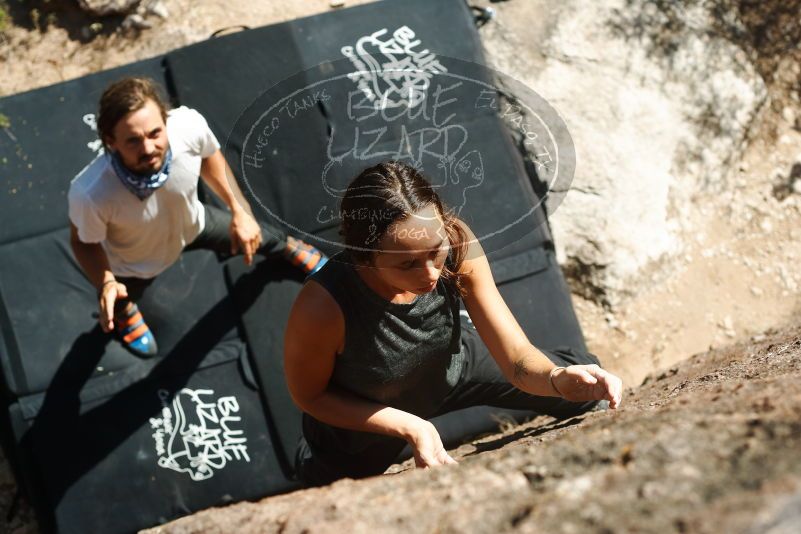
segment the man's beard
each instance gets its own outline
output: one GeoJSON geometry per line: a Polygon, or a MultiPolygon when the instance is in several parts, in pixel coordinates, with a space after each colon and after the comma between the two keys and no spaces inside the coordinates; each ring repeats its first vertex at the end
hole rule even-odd
{"type": "Polygon", "coordinates": [[[152,163],[148,163],[148,158],[145,157],[140,159],[137,163],[136,167],[130,168],[130,170],[137,174],[146,175],[154,174],[160,170],[164,162],[164,158],[165,152],[162,151],[155,154],[156,158],[152,163]]]}

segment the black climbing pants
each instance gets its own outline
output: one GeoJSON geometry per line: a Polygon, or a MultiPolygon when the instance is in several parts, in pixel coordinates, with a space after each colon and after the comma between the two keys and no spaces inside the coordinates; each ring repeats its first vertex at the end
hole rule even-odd
{"type": "MultiPolygon", "coordinates": [[[[229,231],[232,217],[230,212],[204,203],[205,221],[204,228],[192,242],[183,249],[187,251],[201,249],[212,250],[224,258],[231,257],[231,237],[229,231]]],[[[280,229],[259,221],[262,235],[262,242],[256,253],[265,257],[274,258],[282,254],[286,246],[286,234],[280,229]]],[[[137,302],[155,278],[146,279],[134,277],[117,277],[118,281],[126,286],[128,297],[124,299],[118,299],[115,305],[117,311],[124,309],[129,301],[137,302]]],[[[240,248],[239,254],[243,253],[240,248]]]]}

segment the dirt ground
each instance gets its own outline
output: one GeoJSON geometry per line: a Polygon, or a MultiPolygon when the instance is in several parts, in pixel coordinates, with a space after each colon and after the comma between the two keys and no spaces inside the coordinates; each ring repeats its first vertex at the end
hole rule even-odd
{"type": "MultiPolygon", "coordinates": [[[[719,192],[698,192],[692,225],[698,231],[680,256],[660,267],[662,281],[611,311],[574,294],[574,303],[591,349],[630,386],[636,386],[655,369],[666,369],[699,353],[741,342],[759,342],[778,328],[793,321],[801,309],[801,273],[796,266],[801,254],[801,194],[793,192],[793,184],[801,185],[801,110],[797,91],[771,87],[771,100],[752,130],[751,141],[731,169],[726,190],[719,192]]],[[[329,1],[271,2],[165,0],[142,3],[152,9],[143,18],[153,28],[138,30],[121,28],[122,17],[92,18],[77,11],[70,0],[4,1],[9,16],[0,35],[0,96],[51,84],[155,55],[207,38],[214,30],[244,24],[253,27],[331,10],[329,1]],[[166,8],[166,20],[156,14],[159,5],[166,8]]],[[[519,21],[538,18],[524,0],[493,3],[498,15],[495,22],[521,32],[527,27],[519,21]]],[[[0,469],[0,510],[9,511],[15,485],[8,469],[0,469]]],[[[10,533],[36,532],[23,502],[11,523],[5,525],[10,533]]],[[[781,66],[784,71],[795,72],[801,69],[798,61],[789,61],[781,66]]],[[[677,383],[675,377],[650,384],[652,392],[654,387],[677,383]]],[[[739,499],[718,505],[738,512],[739,499]]],[[[664,413],[680,408],[680,399],[673,398],[664,413]]],[[[705,389],[697,394],[705,403],[713,394],[705,389]]],[[[749,427],[745,421],[741,430],[749,428],[762,433],[762,426],[749,427]]],[[[560,496],[556,481],[547,489],[560,496]]],[[[613,482],[620,474],[612,470],[607,475],[613,482]]],[[[687,424],[701,424],[693,415],[687,424]]],[[[641,399],[638,411],[661,407],[642,407],[641,399]]],[[[598,423],[597,432],[609,425],[598,423]]],[[[350,0],[348,6],[366,2],[350,0]]],[[[609,469],[618,464],[612,457],[609,469]]],[[[700,365],[698,356],[690,364],[700,365]]],[[[711,355],[731,354],[725,350],[711,355]]],[[[617,423],[626,419],[615,415],[617,423]]],[[[680,395],[689,394],[684,386],[680,395]]]]}
{"type": "Polygon", "coordinates": [[[685,252],[665,267],[671,271],[666,281],[634,297],[612,313],[574,294],[574,302],[590,348],[604,359],[607,366],[619,373],[626,383],[634,386],[653,369],[668,367],[694,354],[737,341],[761,338],[765,332],[798,316],[801,309],[799,260],[801,256],[801,195],[791,194],[779,201],[775,192],[787,182],[795,165],[801,164],[801,133],[782,117],[767,112],[764,117],[778,119],[758,128],[777,127],[777,135],[759,132],[744,152],[742,161],[731,170],[732,188],[719,194],[699,194],[692,227],[699,229],[685,252]]]}

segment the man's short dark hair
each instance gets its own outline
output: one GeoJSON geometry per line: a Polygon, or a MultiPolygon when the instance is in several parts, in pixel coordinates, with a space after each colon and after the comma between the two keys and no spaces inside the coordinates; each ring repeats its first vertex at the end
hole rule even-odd
{"type": "Polygon", "coordinates": [[[105,144],[107,138],[113,138],[113,130],[118,121],[128,113],[139,110],[144,107],[148,100],[153,100],[160,109],[163,119],[166,123],[168,106],[162,97],[159,85],[153,79],[141,77],[126,77],[115,82],[106,88],[100,99],[97,121],[97,128],[100,139],[105,144]]]}

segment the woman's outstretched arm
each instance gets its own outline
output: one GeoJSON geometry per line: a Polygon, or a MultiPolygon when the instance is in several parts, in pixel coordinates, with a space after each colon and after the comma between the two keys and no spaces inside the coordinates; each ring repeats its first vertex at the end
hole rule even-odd
{"type": "Polygon", "coordinates": [[[284,368],[288,387],[293,400],[300,409],[320,421],[339,428],[383,434],[404,439],[412,446],[418,466],[430,466],[448,463],[455,463],[445,450],[434,426],[429,422],[408,412],[367,400],[329,384],[337,354],[343,345],[345,332],[344,317],[334,298],[321,286],[313,281],[308,281],[303,287],[292,308],[285,333],[284,346],[284,368]]]}
{"type": "Polygon", "coordinates": [[[506,377],[514,386],[528,393],[544,396],[559,396],[571,401],[608,400],[611,408],[617,408],[622,396],[622,383],[619,378],[595,365],[575,365],[559,369],[540,351],[532,345],[500,294],[494,282],[488,261],[479,242],[467,225],[459,221],[468,237],[469,246],[468,252],[460,270],[462,274],[466,293],[463,299],[468,312],[479,334],[506,377]]]}

